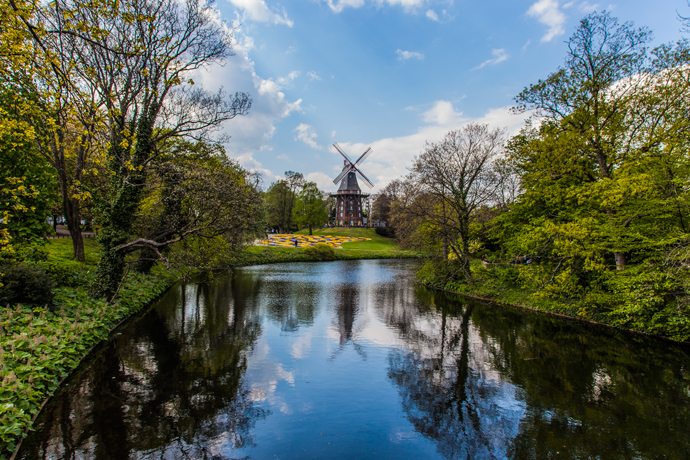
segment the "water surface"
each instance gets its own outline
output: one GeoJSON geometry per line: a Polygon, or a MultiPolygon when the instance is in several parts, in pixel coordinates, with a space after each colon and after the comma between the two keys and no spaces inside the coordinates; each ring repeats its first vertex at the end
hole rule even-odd
{"type": "Polygon", "coordinates": [[[176,285],[145,315],[120,329],[108,346],[77,373],[43,411],[34,433],[25,440],[20,458],[81,459],[316,459],[341,458],[490,459],[513,458],[690,459],[690,356],[686,349],[641,337],[534,314],[490,306],[426,289],[413,283],[414,262],[377,260],[287,264],[241,268],[210,283],[176,285]]]}

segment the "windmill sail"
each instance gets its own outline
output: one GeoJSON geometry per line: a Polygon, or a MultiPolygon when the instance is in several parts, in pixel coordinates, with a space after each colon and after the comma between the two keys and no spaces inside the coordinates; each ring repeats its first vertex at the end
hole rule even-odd
{"type": "Polygon", "coordinates": [[[354,165],[356,165],[355,166],[361,162],[362,162],[371,154],[372,150],[371,148],[368,148],[357,160],[354,165]]]}
{"type": "Polygon", "coordinates": [[[348,166],[350,167],[345,167],[341,173],[333,180],[333,183],[336,184],[348,173],[352,170],[353,166],[351,165],[348,166]]]}
{"type": "Polygon", "coordinates": [[[373,188],[374,186],[374,184],[358,169],[353,167],[353,168],[360,177],[369,187],[369,188],[373,188]]]}

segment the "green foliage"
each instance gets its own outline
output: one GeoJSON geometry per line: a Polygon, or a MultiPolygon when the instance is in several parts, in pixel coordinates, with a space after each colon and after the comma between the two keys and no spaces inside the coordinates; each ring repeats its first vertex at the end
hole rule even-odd
{"type": "Polygon", "coordinates": [[[298,190],[304,185],[304,179],[301,173],[290,171],[285,171],[285,179],[272,183],[264,196],[266,212],[267,223],[269,227],[278,229],[280,233],[290,232],[293,225],[293,212],[297,200],[298,190]]]}
{"type": "MultiPolygon", "coordinates": [[[[7,129],[0,129],[0,214],[0,233],[8,233],[14,244],[40,240],[44,237],[48,229],[46,222],[50,207],[57,198],[56,175],[48,162],[38,152],[33,138],[39,133],[34,129],[28,130],[21,123],[27,114],[21,113],[21,101],[16,99],[32,99],[32,95],[16,94],[17,88],[8,91],[3,84],[0,91],[0,125],[7,129]]],[[[9,244],[0,242],[0,251],[9,244]]]]}
{"type": "Polygon", "coordinates": [[[417,273],[417,279],[426,284],[436,287],[445,288],[447,284],[456,280],[463,278],[463,270],[460,262],[456,260],[446,260],[434,258],[435,259],[428,259],[417,273]]]}
{"type": "Polygon", "coordinates": [[[320,227],[328,221],[328,214],[326,201],[323,197],[324,194],[320,191],[315,182],[305,182],[298,196],[292,212],[294,222],[299,226],[303,226],[308,227],[310,234],[312,234],[312,229],[320,227]]]}
{"type": "Polygon", "coordinates": [[[267,214],[267,222],[269,227],[278,229],[282,233],[288,230],[289,222],[292,211],[291,202],[292,196],[290,190],[286,181],[278,181],[271,184],[264,196],[265,205],[267,214]]]}
{"type": "Polygon", "coordinates": [[[305,248],[304,251],[307,255],[315,259],[320,261],[329,260],[334,260],[336,257],[336,251],[328,245],[324,244],[317,244],[317,245],[305,248]]]}

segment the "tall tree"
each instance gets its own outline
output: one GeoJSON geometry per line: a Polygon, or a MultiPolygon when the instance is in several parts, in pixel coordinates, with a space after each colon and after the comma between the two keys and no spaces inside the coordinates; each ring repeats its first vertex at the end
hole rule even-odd
{"type": "Polygon", "coordinates": [[[228,252],[238,251],[244,243],[253,239],[264,231],[261,209],[261,199],[252,174],[227,158],[222,146],[200,142],[196,143],[176,139],[168,142],[163,153],[151,167],[147,187],[132,229],[136,236],[119,248],[124,254],[138,253],[128,259],[127,263],[134,263],[140,271],[148,271],[155,262],[161,261],[182,271],[207,265],[199,253],[192,256],[181,249],[172,254],[167,249],[174,243],[191,240],[214,239],[222,240],[228,252]],[[186,259],[188,267],[181,267],[180,258],[186,259]]]}
{"type": "Polygon", "coordinates": [[[296,172],[290,171],[286,171],[285,176],[286,176],[285,180],[290,193],[288,196],[288,226],[287,224],[288,229],[292,228],[293,220],[293,215],[292,210],[294,209],[299,191],[303,186],[305,182],[303,174],[296,172]]]}
{"type": "Polygon", "coordinates": [[[315,227],[320,227],[328,221],[328,213],[325,200],[323,198],[324,193],[319,190],[315,182],[305,182],[298,196],[293,211],[293,219],[298,226],[305,226],[309,228],[309,235],[312,235],[312,229],[315,227]]]}
{"type": "MultiPolygon", "coordinates": [[[[652,40],[652,33],[646,28],[635,28],[632,23],[619,24],[617,19],[605,12],[591,14],[582,19],[578,28],[568,42],[568,51],[564,65],[545,79],[524,89],[516,98],[517,106],[513,109],[519,112],[534,110],[537,115],[556,122],[555,126],[575,132],[584,140],[582,153],[596,163],[596,173],[599,179],[610,179],[616,168],[629,152],[619,141],[629,132],[620,128],[626,121],[626,108],[631,107],[628,103],[646,81],[637,77],[646,73],[649,67],[646,45],[652,40]]],[[[618,267],[623,270],[625,264],[625,253],[622,247],[612,248],[618,267]]],[[[611,207],[607,212],[613,217],[617,211],[611,207]]]]}
{"type": "Polygon", "coordinates": [[[504,130],[498,129],[492,130],[486,125],[471,123],[458,130],[451,131],[439,142],[428,144],[422,154],[416,158],[412,170],[412,177],[420,183],[424,191],[434,196],[442,213],[441,231],[444,236],[444,248],[448,246],[460,261],[460,268],[466,279],[471,280],[469,264],[471,236],[470,227],[472,213],[479,207],[496,201],[501,187],[501,177],[495,172],[494,161],[503,150],[504,139],[504,130]],[[457,235],[457,239],[449,236],[453,234],[457,235]]]}
{"type": "Polygon", "coordinates": [[[293,220],[293,211],[298,193],[304,183],[304,176],[300,173],[289,171],[285,171],[285,179],[274,182],[269,188],[265,196],[267,215],[269,226],[278,228],[281,233],[291,231],[293,220]]]}
{"type": "Polygon", "coordinates": [[[383,222],[389,223],[390,215],[390,208],[393,202],[397,200],[401,190],[402,184],[400,179],[395,179],[389,183],[386,187],[383,188],[374,202],[372,212],[372,218],[383,222]]]}
{"type": "Polygon", "coordinates": [[[289,229],[289,214],[291,210],[289,205],[291,192],[285,180],[280,180],[271,184],[264,197],[267,215],[267,222],[270,227],[277,228],[280,233],[284,233],[286,229],[289,229]]]}
{"type": "Polygon", "coordinates": [[[60,4],[57,23],[107,24],[109,33],[96,35],[87,40],[71,35],[78,65],[83,71],[81,81],[102,103],[107,129],[107,153],[110,181],[108,195],[100,200],[98,218],[101,229],[98,241],[102,252],[91,294],[109,298],[114,294],[123,274],[130,233],[143,193],[149,167],[160,152],[158,146],[167,139],[179,136],[204,139],[222,122],[247,112],[251,103],[247,95],[238,93],[228,99],[223,92],[209,94],[198,88],[190,78],[190,72],[231,56],[232,30],[217,20],[210,5],[199,0],[176,1],[128,0],[95,8],[82,4],[80,0],[60,4]]]}

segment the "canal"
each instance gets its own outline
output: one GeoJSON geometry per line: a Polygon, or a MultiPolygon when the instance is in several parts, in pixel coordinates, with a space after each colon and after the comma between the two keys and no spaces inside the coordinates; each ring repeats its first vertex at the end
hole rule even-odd
{"type": "Polygon", "coordinates": [[[644,337],[517,310],[502,308],[427,289],[414,283],[414,260],[363,260],[244,267],[206,284],[179,284],[165,294],[150,311],[118,330],[109,344],[72,376],[44,409],[32,434],[25,440],[19,458],[80,459],[493,459],[512,458],[690,459],[690,352],[682,347],[644,337]]]}

